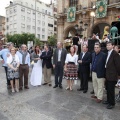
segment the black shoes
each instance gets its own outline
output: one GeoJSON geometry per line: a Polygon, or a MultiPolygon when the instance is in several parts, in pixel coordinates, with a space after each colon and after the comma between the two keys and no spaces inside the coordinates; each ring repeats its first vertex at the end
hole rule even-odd
{"type": "Polygon", "coordinates": [[[53,84],[49,84],[50,88],[52,85],[53,84]]]}
{"type": "Polygon", "coordinates": [[[42,85],[47,85],[47,83],[43,83],[42,85]]]}
{"type": "Polygon", "coordinates": [[[84,89],[81,88],[79,89],[76,90],[78,91],[82,91],[84,89]]]}
{"type": "Polygon", "coordinates": [[[90,92],[90,94],[94,94],[94,90],[90,92]]]}
{"type": "MultiPolygon", "coordinates": [[[[57,88],[58,86],[58,85],[56,85],[52,88],[57,88]]],[[[63,88],[62,85],[59,85],[59,89],[60,87],[62,89],[63,88]]]]}
{"type": "Polygon", "coordinates": [[[58,87],[62,89],[63,88],[61,84],[60,86],[58,87]]]}
{"type": "Polygon", "coordinates": [[[107,101],[103,101],[102,103],[108,105],[109,103],[107,101]]]}
{"type": "Polygon", "coordinates": [[[105,108],[110,109],[111,109],[115,107],[114,105],[109,105],[105,108]]]}
{"type": "Polygon", "coordinates": [[[84,90],[83,93],[87,93],[87,90],[84,90]]]}
{"type": "Polygon", "coordinates": [[[56,85],[52,88],[57,88],[59,86],[56,85]]]}
{"type": "Polygon", "coordinates": [[[29,87],[27,86],[23,87],[26,89],[29,89],[29,87]]]}

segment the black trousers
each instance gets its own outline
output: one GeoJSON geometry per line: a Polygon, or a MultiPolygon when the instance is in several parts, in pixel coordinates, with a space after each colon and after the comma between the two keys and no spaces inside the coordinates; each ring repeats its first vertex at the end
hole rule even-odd
{"type": "Polygon", "coordinates": [[[10,80],[8,80],[7,73],[7,71],[8,67],[4,66],[5,71],[6,75],[7,86],[8,85],[10,85],[10,80]]]}
{"type": "Polygon", "coordinates": [[[63,73],[63,65],[62,67],[61,62],[58,62],[56,66],[55,67],[55,85],[58,86],[58,85],[61,86],[62,85],[63,73]]]}
{"type": "Polygon", "coordinates": [[[81,83],[80,84],[81,89],[86,90],[87,92],[88,88],[88,85],[89,73],[85,72],[87,73],[80,72],[81,83]]]}
{"type": "Polygon", "coordinates": [[[107,93],[107,102],[111,105],[115,105],[115,87],[116,81],[106,81],[107,93]]]}

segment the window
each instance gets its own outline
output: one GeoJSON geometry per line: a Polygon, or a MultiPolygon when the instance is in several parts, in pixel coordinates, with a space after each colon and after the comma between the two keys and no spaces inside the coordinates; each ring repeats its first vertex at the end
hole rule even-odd
{"type": "Polygon", "coordinates": [[[44,13],[44,9],[42,9],[42,13],[44,13]]]}
{"type": "Polygon", "coordinates": [[[12,35],[12,32],[10,32],[10,35],[12,35]]]}
{"type": "Polygon", "coordinates": [[[15,19],[17,18],[15,14],[13,17],[13,20],[17,20],[15,19]]]}
{"type": "Polygon", "coordinates": [[[45,39],[45,35],[42,35],[42,39],[45,39]]]}
{"type": "Polygon", "coordinates": [[[31,3],[31,8],[33,8],[33,5],[31,3]]]}
{"type": "Polygon", "coordinates": [[[53,24],[48,23],[49,28],[50,27],[53,27],[53,24]]]}
{"type": "Polygon", "coordinates": [[[40,31],[40,27],[38,27],[37,30],[40,31]]]}
{"type": "Polygon", "coordinates": [[[50,11],[49,13],[48,11],[48,15],[51,15],[50,11]]]}
{"type": "Polygon", "coordinates": [[[21,10],[23,12],[25,12],[25,8],[22,7],[21,10]]]}
{"type": "Polygon", "coordinates": [[[7,9],[6,12],[7,16],[9,13],[9,11],[7,9]]]}
{"type": "Polygon", "coordinates": [[[45,10],[45,14],[47,14],[47,10],[45,10]]]}
{"type": "Polygon", "coordinates": [[[28,6],[28,3],[26,1],[26,6],[28,6]]]}
{"type": "Polygon", "coordinates": [[[10,14],[12,14],[12,9],[10,9],[10,14]]]}
{"type": "Polygon", "coordinates": [[[13,19],[12,15],[11,17],[10,15],[10,21],[14,20],[13,19]]]}
{"type": "Polygon", "coordinates": [[[13,26],[14,26],[14,30],[15,29],[17,28],[17,24],[15,22],[13,26]]]}
{"type": "Polygon", "coordinates": [[[33,22],[35,22],[35,19],[33,19],[33,22]]]}
{"type": "Polygon", "coordinates": [[[41,15],[42,14],[38,13],[38,17],[41,17],[41,15]]]}
{"type": "Polygon", "coordinates": [[[25,24],[21,24],[21,28],[25,28],[25,24]]]}
{"type": "Polygon", "coordinates": [[[27,22],[31,22],[31,18],[29,17],[27,17],[27,22]]]}
{"type": "Polygon", "coordinates": [[[37,10],[39,10],[39,7],[37,7],[37,10]]]}
{"type": "Polygon", "coordinates": [[[25,20],[25,16],[21,15],[21,18],[24,22],[25,20]]]}
{"type": "Polygon", "coordinates": [[[38,20],[38,24],[41,24],[41,22],[42,21],[38,20]]]}
{"type": "Polygon", "coordinates": [[[43,20],[45,17],[45,15],[43,15],[43,20]]]}
{"type": "Polygon", "coordinates": [[[42,22],[42,26],[45,26],[45,22],[43,20],[42,22]]]}
{"type": "Polygon", "coordinates": [[[31,12],[30,8],[29,10],[28,8],[27,13],[30,14],[31,12]]]}
{"type": "Polygon", "coordinates": [[[42,28],[42,32],[45,32],[45,28],[42,28]]]}
{"type": "Polygon", "coordinates": [[[35,26],[32,26],[32,29],[35,30],[35,26]]]}
{"type": "Polygon", "coordinates": [[[14,34],[17,34],[17,31],[14,31],[14,34]]]}
{"type": "Polygon", "coordinates": [[[75,6],[79,5],[78,4],[78,0],[69,0],[69,5],[70,7],[75,6]]]}
{"type": "Polygon", "coordinates": [[[9,26],[7,24],[7,30],[9,30],[9,26]]]}
{"type": "Polygon", "coordinates": [[[15,6],[14,9],[14,13],[17,12],[17,8],[15,6]]]}
{"type": "Polygon", "coordinates": [[[40,34],[37,34],[38,39],[40,39],[40,34]]]}
{"type": "Polygon", "coordinates": [[[10,29],[13,29],[13,25],[11,23],[10,25],[10,29]]]}
{"type": "Polygon", "coordinates": [[[33,11],[33,15],[35,15],[35,11],[33,11]]]}
{"type": "Polygon", "coordinates": [[[57,27],[54,27],[54,31],[57,31],[57,27]]]}
{"type": "Polygon", "coordinates": [[[29,25],[27,25],[27,29],[30,30],[31,28],[31,26],[29,25]]]}

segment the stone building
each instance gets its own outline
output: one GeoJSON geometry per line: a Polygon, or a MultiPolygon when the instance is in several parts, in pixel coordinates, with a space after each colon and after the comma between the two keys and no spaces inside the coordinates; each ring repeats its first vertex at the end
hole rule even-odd
{"type": "MultiPolygon", "coordinates": [[[[120,33],[120,21],[119,23],[120,17],[120,0],[105,0],[103,1],[107,1],[106,7],[107,6],[106,12],[106,16],[99,18],[96,17],[96,10],[97,10],[96,6],[96,2],[100,1],[102,0],[58,0],[58,13],[57,17],[58,21],[58,41],[61,41],[65,39],[68,35],[72,35],[73,37],[77,32],[80,34],[84,37],[86,36],[87,37],[91,36],[93,33],[97,34],[97,32],[102,40],[103,33],[104,35],[104,30],[105,26],[109,26],[107,27],[109,28],[114,25],[118,27],[120,33]],[[71,22],[68,22],[67,19],[68,10],[70,7],[74,7],[76,8],[75,17],[75,21],[71,22]],[[81,28],[77,30],[75,27],[76,23],[78,26],[77,25],[78,29],[81,24],[81,28]]],[[[100,11],[105,9],[103,8],[99,8],[100,11]]]]}

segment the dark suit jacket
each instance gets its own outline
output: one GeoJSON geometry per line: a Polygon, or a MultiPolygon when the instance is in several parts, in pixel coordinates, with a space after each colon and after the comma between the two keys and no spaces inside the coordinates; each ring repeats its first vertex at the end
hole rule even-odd
{"type": "Polygon", "coordinates": [[[44,67],[45,64],[48,69],[51,68],[52,68],[52,64],[51,60],[52,54],[49,50],[47,53],[47,54],[46,56],[46,51],[42,52],[42,53],[40,57],[43,61],[42,63],[42,67],[44,67]]]}
{"type": "MultiPolygon", "coordinates": [[[[61,60],[61,65],[64,66],[67,53],[67,50],[63,48],[62,47],[61,60]]],[[[53,57],[53,64],[56,65],[57,65],[58,59],[58,50],[60,49],[56,48],[58,49],[55,49],[53,57]]]]}
{"type": "Polygon", "coordinates": [[[106,67],[106,80],[111,81],[117,81],[118,80],[118,76],[120,76],[120,58],[119,54],[115,51],[113,50],[108,60],[106,67]]]}
{"type": "MultiPolygon", "coordinates": [[[[96,63],[96,73],[98,78],[105,78],[105,70],[106,58],[106,54],[102,52],[101,51],[98,55],[98,57],[96,63]]],[[[95,51],[92,55],[92,66],[95,58],[95,51]]]]}
{"type": "Polygon", "coordinates": [[[91,53],[90,52],[86,52],[83,58],[82,57],[83,53],[80,53],[80,55],[78,59],[78,60],[82,60],[82,63],[79,63],[79,72],[85,73],[89,73],[90,72],[90,68],[91,58],[91,53]]]}

